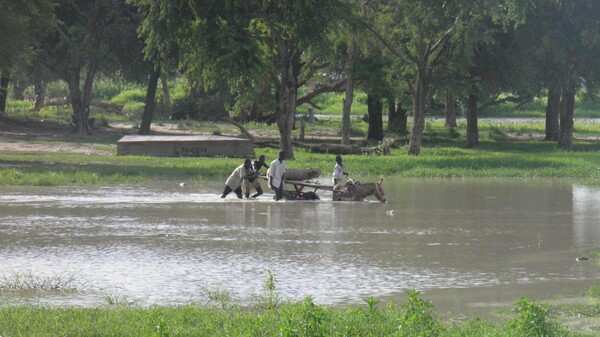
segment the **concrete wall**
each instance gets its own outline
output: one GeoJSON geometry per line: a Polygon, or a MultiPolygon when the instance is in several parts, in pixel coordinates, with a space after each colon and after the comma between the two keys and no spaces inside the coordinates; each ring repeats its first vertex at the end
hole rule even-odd
{"type": "Polygon", "coordinates": [[[122,137],[117,143],[117,155],[130,155],[153,156],[176,157],[182,156],[189,157],[225,156],[230,157],[254,157],[254,148],[252,143],[249,139],[234,137],[213,135],[203,136],[150,136],[130,135],[122,137]]]}

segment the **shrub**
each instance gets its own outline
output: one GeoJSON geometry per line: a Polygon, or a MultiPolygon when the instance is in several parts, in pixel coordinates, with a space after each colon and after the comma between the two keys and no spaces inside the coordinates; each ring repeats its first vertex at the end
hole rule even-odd
{"type": "Polygon", "coordinates": [[[517,301],[514,307],[517,316],[509,322],[509,327],[516,332],[518,336],[539,337],[548,337],[557,336],[559,331],[558,325],[550,321],[548,314],[548,309],[534,302],[532,302],[530,297],[523,297],[517,301]]]}
{"type": "Polygon", "coordinates": [[[442,332],[442,324],[433,316],[433,304],[428,300],[422,299],[420,296],[420,292],[413,290],[407,292],[408,296],[407,302],[402,306],[398,336],[403,337],[428,337],[439,336],[442,332]]]}

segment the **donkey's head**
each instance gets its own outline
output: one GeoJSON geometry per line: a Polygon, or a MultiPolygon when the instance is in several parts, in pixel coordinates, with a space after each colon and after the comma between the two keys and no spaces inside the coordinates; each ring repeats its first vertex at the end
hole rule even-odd
{"type": "Polygon", "coordinates": [[[375,189],[374,194],[377,199],[382,202],[386,202],[386,197],[383,189],[381,186],[383,179],[382,177],[379,182],[375,183],[375,189]]]}

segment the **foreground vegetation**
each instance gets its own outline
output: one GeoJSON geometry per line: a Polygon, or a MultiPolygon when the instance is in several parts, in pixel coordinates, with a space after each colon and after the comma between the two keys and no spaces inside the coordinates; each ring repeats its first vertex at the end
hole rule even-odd
{"type": "Polygon", "coordinates": [[[184,306],[178,307],[152,307],[146,308],[122,305],[100,308],[17,306],[5,306],[0,309],[0,331],[3,336],[213,336],[406,336],[483,336],[497,337],[510,336],[544,337],[563,336],[588,336],[582,333],[565,330],[553,317],[551,310],[524,297],[515,304],[513,317],[507,322],[495,324],[476,318],[463,323],[446,323],[436,316],[431,302],[420,297],[419,292],[411,291],[406,302],[399,307],[392,303],[384,308],[378,305],[378,301],[372,298],[366,299],[366,306],[342,309],[315,305],[310,297],[299,303],[287,303],[280,306],[246,309],[233,306],[219,307],[184,306]]]}

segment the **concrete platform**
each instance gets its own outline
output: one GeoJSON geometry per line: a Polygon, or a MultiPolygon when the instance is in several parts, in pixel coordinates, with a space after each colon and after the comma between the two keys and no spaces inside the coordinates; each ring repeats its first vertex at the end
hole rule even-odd
{"type": "Polygon", "coordinates": [[[163,156],[164,157],[207,157],[214,156],[237,157],[254,157],[254,148],[252,143],[248,138],[215,135],[169,136],[147,135],[149,136],[135,135],[128,135],[120,139],[117,143],[117,155],[163,156]]]}

